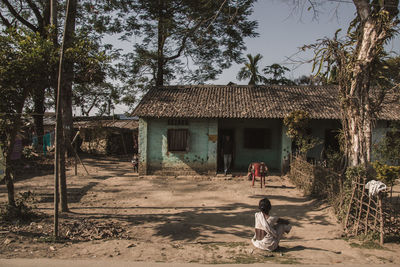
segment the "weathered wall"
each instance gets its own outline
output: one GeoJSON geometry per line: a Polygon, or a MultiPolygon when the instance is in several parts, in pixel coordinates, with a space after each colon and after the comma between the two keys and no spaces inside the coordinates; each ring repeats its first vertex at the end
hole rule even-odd
{"type": "Polygon", "coordinates": [[[148,124],[146,119],[140,117],[139,122],[139,133],[138,140],[139,146],[138,150],[139,154],[139,170],[138,168],[139,175],[146,175],[147,173],[147,165],[148,137],[148,124]]]}
{"type": "Polygon", "coordinates": [[[233,129],[234,131],[235,150],[234,165],[234,169],[243,171],[247,170],[248,166],[251,162],[260,162],[262,161],[266,163],[269,169],[280,170],[281,166],[281,120],[277,119],[227,119],[219,121],[219,129],[233,129]],[[271,137],[271,147],[268,149],[250,149],[244,147],[244,128],[266,128],[270,129],[271,137]]]}
{"type": "MultiPolygon", "coordinates": [[[[158,172],[176,174],[203,173],[216,173],[216,156],[218,127],[217,120],[200,119],[194,120],[189,120],[188,125],[168,125],[168,119],[149,119],[147,122],[147,143],[146,158],[141,154],[141,162],[147,160],[147,169],[149,173],[156,173],[158,172]],[[168,129],[189,129],[189,151],[185,152],[172,152],[168,151],[167,136],[168,129]]],[[[143,143],[145,134],[140,131],[139,147],[144,147],[143,143]]]]}

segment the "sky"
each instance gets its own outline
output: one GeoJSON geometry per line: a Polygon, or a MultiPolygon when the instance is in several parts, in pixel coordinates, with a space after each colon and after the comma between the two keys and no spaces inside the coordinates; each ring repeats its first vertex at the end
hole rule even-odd
{"type": "MultiPolygon", "coordinates": [[[[245,38],[247,49],[242,55],[250,54],[254,56],[259,52],[263,57],[260,65],[261,69],[266,66],[276,63],[286,66],[290,69],[287,78],[293,79],[303,75],[310,75],[312,66],[309,64],[293,64],[288,58],[303,61],[311,59],[313,55],[311,51],[299,53],[299,48],[306,44],[311,44],[322,38],[327,37],[332,38],[337,29],[342,28],[345,33],[351,20],[355,17],[355,8],[353,3],[348,0],[320,0],[325,3],[318,7],[318,15],[315,19],[313,10],[308,10],[309,5],[297,8],[293,4],[294,0],[259,0],[255,4],[253,13],[251,19],[258,21],[259,25],[258,29],[259,37],[253,38],[245,38]]],[[[232,82],[239,84],[247,84],[247,81],[237,81],[236,76],[242,66],[234,64],[231,68],[224,70],[217,80],[206,82],[209,84],[225,84],[232,82]]],[[[393,42],[388,45],[388,49],[393,49],[400,54],[400,38],[396,38],[393,42]]],[[[132,45],[117,42],[115,39],[112,43],[116,46],[124,49],[132,45]]],[[[127,111],[127,107],[117,105],[115,113],[122,113],[127,111]]]]}

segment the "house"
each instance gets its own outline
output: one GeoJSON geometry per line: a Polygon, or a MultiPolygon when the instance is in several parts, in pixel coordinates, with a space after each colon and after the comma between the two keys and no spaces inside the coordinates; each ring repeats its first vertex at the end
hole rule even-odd
{"type": "Polygon", "coordinates": [[[138,118],[127,117],[120,115],[115,115],[113,116],[108,116],[74,117],[73,122],[75,130],[79,129],[82,140],[80,147],[81,150],[89,153],[113,155],[132,155],[137,152],[138,146],[137,142],[138,136],[138,118]]]}
{"type": "MultiPolygon", "coordinates": [[[[334,86],[254,86],[232,85],[223,86],[211,85],[197,85],[195,86],[177,86],[157,87],[150,89],[132,113],[139,118],[139,150],[140,156],[139,173],[143,175],[148,174],[170,174],[203,173],[214,174],[222,169],[223,163],[220,144],[223,136],[228,135],[232,138],[235,148],[235,155],[233,161],[233,169],[241,171],[246,170],[249,164],[254,161],[264,161],[270,169],[281,170],[292,151],[292,140],[287,137],[283,119],[291,112],[297,110],[306,110],[312,119],[310,127],[311,134],[323,141],[306,155],[311,159],[319,159],[324,146],[333,145],[336,141],[335,136],[340,126],[340,108],[337,90],[334,86]]],[[[385,104],[375,129],[373,138],[376,140],[385,133],[388,121],[400,120],[400,113],[396,104],[385,104]]]]}

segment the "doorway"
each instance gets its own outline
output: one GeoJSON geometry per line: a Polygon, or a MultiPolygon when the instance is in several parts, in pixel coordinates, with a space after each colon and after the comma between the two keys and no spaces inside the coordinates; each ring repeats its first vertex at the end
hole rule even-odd
{"type": "MultiPolygon", "coordinates": [[[[217,172],[219,172],[219,173],[224,171],[224,162],[222,152],[222,143],[225,136],[230,136],[231,141],[232,139],[232,144],[235,149],[235,140],[234,129],[219,129],[218,132],[218,136],[217,155],[217,172]]],[[[234,167],[235,158],[233,157],[232,157],[231,167],[231,171],[234,167]]]]}

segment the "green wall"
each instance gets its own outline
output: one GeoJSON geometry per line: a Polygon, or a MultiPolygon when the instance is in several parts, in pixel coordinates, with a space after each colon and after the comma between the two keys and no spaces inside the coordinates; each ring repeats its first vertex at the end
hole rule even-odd
{"type": "MultiPolygon", "coordinates": [[[[140,156],[139,173],[142,175],[159,172],[166,173],[170,172],[175,174],[200,173],[205,173],[214,174],[217,169],[218,137],[219,131],[226,129],[232,129],[234,133],[235,148],[234,169],[241,171],[246,171],[249,164],[254,161],[264,161],[271,170],[279,170],[286,169],[288,164],[288,158],[291,152],[291,139],[286,136],[286,128],[280,119],[188,119],[188,125],[177,126],[173,125],[168,125],[168,119],[152,119],[140,118],[139,123],[139,150],[140,156]],[[271,147],[268,149],[249,149],[244,147],[244,128],[266,128],[270,129],[271,137],[271,147]],[[189,129],[189,152],[168,152],[167,147],[167,133],[168,129],[189,129]]],[[[341,126],[338,120],[312,120],[310,125],[313,136],[318,138],[322,142],[308,152],[307,157],[319,160],[324,146],[325,131],[328,129],[337,129],[341,126]]],[[[387,123],[383,121],[379,121],[373,131],[373,144],[378,142],[386,133],[387,129],[387,123]]]]}
{"type": "MultiPolygon", "coordinates": [[[[141,155],[141,159],[146,162],[146,173],[154,173],[160,171],[167,174],[168,172],[181,174],[190,173],[215,173],[216,171],[217,137],[218,131],[217,120],[207,119],[188,120],[188,125],[168,125],[168,119],[146,119],[147,124],[146,135],[139,130],[139,140],[145,143],[147,139],[146,155],[141,155]],[[189,152],[168,152],[167,135],[168,129],[189,129],[189,152]]],[[[138,148],[142,148],[141,143],[138,148]]],[[[140,150],[144,151],[145,149],[140,150]]]]}

